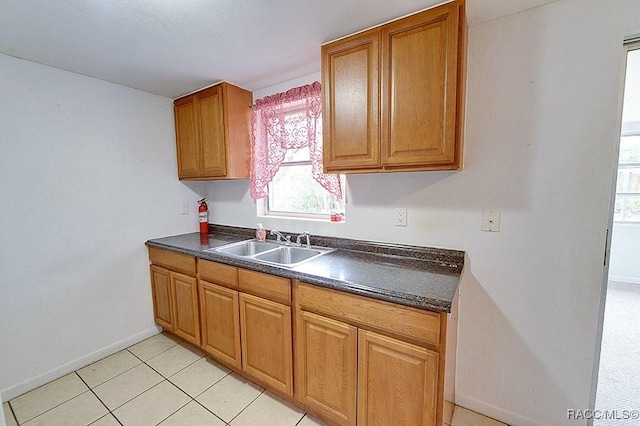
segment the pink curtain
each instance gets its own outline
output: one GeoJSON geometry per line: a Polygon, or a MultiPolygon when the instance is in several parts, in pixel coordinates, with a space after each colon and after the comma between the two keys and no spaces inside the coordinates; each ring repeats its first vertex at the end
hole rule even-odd
{"type": "Polygon", "coordinates": [[[332,194],[340,198],[342,197],[339,175],[322,173],[322,119],[321,84],[315,81],[313,84],[302,86],[257,100],[253,108],[252,115],[251,197],[255,199],[268,197],[267,186],[279,169],[285,157],[287,149],[309,147],[313,178],[332,194]]]}

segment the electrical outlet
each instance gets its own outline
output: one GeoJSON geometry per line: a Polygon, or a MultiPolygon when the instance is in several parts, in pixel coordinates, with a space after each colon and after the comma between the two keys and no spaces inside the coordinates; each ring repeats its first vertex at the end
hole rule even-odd
{"type": "Polygon", "coordinates": [[[407,225],[407,208],[396,208],[395,210],[394,225],[397,226],[402,227],[406,227],[407,225]]]}
{"type": "Polygon", "coordinates": [[[499,210],[484,210],[482,220],[482,231],[493,232],[500,232],[500,218],[501,214],[499,210]]]}
{"type": "Polygon", "coordinates": [[[187,201],[182,201],[181,206],[181,215],[188,215],[189,213],[189,202],[187,201]]]}

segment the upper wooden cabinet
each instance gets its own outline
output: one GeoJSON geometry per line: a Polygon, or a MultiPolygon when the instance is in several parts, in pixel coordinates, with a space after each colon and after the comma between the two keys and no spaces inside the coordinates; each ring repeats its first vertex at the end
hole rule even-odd
{"type": "Polygon", "coordinates": [[[457,0],[321,46],[322,48],[324,168],[326,172],[358,173],[365,172],[460,169],[461,165],[464,98],[464,63],[466,47],[466,24],[464,0],[457,0]]]}
{"type": "Polygon", "coordinates": [[[179,179],[194,180],[249,178],[250,168],[250,140],[252,93],[243,89],[224,82],[176,100],[174,104],[178,174],[179,179]]]}

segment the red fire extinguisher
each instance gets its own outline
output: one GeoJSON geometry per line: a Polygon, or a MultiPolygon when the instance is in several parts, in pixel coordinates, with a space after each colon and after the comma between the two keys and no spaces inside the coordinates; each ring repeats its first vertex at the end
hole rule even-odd
{"type": "Polygon", "coordinates": [[[199,205],[198,211],[199,215],[200,235],[208,235],[208,209],[206,197],[198,201],[199,205]]]}

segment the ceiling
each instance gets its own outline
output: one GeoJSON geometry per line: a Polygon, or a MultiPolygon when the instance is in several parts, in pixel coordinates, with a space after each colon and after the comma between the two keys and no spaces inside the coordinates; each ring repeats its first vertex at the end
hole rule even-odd
{"type": "MultiPolygon", "coordinates": [[[[0,5],[0,53],[32,61],[173,98],[224,79],[252,91],[320,71],[320,44],[439,3],[444,0],[137,0],[1,0],[0,5]]],[[[557,0],[467,0],[468,18],[470,25],[514,13],[557,0]]]]}

